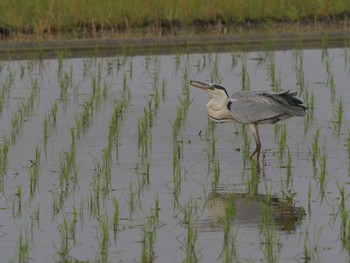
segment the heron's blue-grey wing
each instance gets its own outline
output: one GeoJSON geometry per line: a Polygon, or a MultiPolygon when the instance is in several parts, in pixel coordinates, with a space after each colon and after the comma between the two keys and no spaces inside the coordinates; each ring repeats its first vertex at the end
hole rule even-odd
{"type": "Polygon", "coordinates": [[[304,116],[306,108],[299,99],[295,98],[297,92],[291,93],[288,91],[281,93],[269,93],[256,91],[254,92],[238,92],[232,95],[228,104],[228,107],[234,119],[242,123],[273,123],[296,116],[304,116]]]}

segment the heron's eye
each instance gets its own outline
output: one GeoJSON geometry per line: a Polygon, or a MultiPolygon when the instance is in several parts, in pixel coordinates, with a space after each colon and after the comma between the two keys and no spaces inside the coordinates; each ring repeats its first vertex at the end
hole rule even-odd
{"type": "Polygon", "coordinates": [[[209,86],[209,87],[210,90],[214,90],[216,88],[212,86],[209,86]]]}

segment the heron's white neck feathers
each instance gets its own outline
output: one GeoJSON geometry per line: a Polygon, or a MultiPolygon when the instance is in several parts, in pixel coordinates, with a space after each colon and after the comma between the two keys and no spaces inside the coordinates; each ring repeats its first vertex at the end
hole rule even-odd
{"type": "Polygon", "coordinates": [[[229,100],[227,96],[213,96],[207,104],[207,112],[211,119],[218,122],[226,122],[233,121],[232,115],[228,109],[227,106],[228,100],[229,100]]]}

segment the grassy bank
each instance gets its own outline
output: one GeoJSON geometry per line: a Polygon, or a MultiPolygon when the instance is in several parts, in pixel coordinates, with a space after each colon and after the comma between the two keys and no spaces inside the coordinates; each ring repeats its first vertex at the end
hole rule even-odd
{"type": "Polygon", "coordinates": [[[110,31],[114,33],[129,32],[136,29],[149,27],[156,33],[161,29],[185,28],[193,25],[198,27],[221,24],[227,26],[262,23],[287,22],[304,22],[311,23],[319,21],[344,21],[348,24],[348,17],[350,17],[350,0],[311,0],[307,1],[297,0],[292,1],[286,0],[219,0],[215,1],[209,0],[151,0],[63,0],[1,0],[0,5],[0,35],[15,35],[21,33],[33,34],[38,36],[49,35],[55,33],[73,32],[78,33],[110,31]]]}

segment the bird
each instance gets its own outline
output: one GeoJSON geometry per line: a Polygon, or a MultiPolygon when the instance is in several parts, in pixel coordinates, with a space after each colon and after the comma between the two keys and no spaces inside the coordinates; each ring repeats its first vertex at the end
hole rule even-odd
{"type": "Polygon", "coordinates": [[[219,123],[240,123],[248,125],[253,135],[256,144],[256,148],[250,156],[251,160],[256,154],[258,160],[259,158],[262,145],[260,139],[258,125],[261,124],[273,124],[297,116],[305,116],[307,108],[303,105],[304,103],[296,97],[297,93],[296,91],[290,92],[289,90],[277,93],[262,91],[242,91],[236,92],[230,97],[224,86],[220,84],[202,82],[190,79],[189,84],[194,87],[201,89],[207,92],[211,97],[206,106],[207,108],[208,117],[213,121],[219,123]]]}

